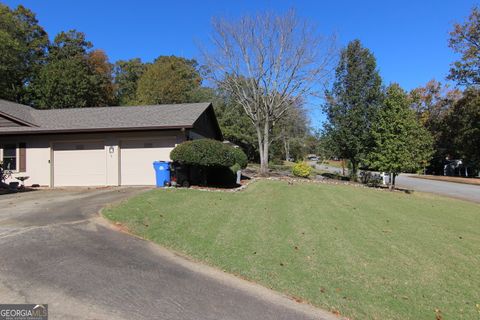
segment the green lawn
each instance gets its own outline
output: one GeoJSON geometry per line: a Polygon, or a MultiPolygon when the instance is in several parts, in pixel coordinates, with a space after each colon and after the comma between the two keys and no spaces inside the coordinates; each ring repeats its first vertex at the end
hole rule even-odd
{"type": "Polygon", "coordinates": [[[436,319],[435,309],[442,319],[480,319],[480,275],[480,206],[472,203],[422,194],[393,193],[342,185],[299,183],[292,185],[277,181],[260,181],[251,184],[245,191],[233,193],[208,192],[182,189],[154,190],[140,195],[118,206],[104,210],[104,215],[111,220],[122,222],[134,233],[222,269],[301,299],[328,310],[337,310],[343,315],[356,319],[436,319]]]}
{"type": "MultiPolygon", "coordinates": [[[[342,168],[342,161],[330,160],[326,160],[320,163],[331,167],[342,168]]],[[[347,167],[347,164],[345,164],[345,169],[349,169],[347,167]]]]}

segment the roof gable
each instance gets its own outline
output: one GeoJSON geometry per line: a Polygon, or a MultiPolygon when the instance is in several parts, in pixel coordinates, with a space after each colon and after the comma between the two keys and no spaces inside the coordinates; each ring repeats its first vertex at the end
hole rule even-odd
{"type": "Polygon", "coordinates": [[[4,117],[26,126],[36,126],[32,113],[35,109],[25,105],[12,102],[5,100],[0,99],[0,115],[4,117]]]}
{"type": "MultiPolygon", "coordinates": [[[[0,100],[0,111],[16,122],[16,117],[22,117],[23,126],[11,127],[0,127],[0,133],[8,134],[21,133],[37,133],[103,131],[168,129],[183,128],[192,128],[198,119],[205,113],[214,112],[211,103],[198,103],[144,106],[83,108],[53,109],[39,110],[23,105],[0,100]],[[27,119],[32,122],[24,121],[27,119]]],[[[212,124],[217,135],[222,136],[215,118],[212,124]]]]}
{"type": "Polygon", "coordinates": [[[0,128],[4,128],[19,127],[25,126],[26,125],[22,123],[13,119],[12,119],[5,115],[1,115],[0,113],[0,128]]]}
{"type": "Polygon", "coordinates": [[[210,105],[193,124],[193,129],[199,133],[207,137],[213,138],[219,140],[223,140],[223,136],[216,117],[214,110],[212,105],[210,105]]]}

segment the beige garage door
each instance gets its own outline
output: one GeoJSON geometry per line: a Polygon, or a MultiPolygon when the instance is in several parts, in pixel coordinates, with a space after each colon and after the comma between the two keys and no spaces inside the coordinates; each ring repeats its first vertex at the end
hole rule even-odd
{"type": "Polygon", "coordinates": [[[55,143],[53,147],[54,151],[53,168],[54,186],[101,186],[106,185],[106,154],[103,141],[95,142],[69,142],[55,143]]]}
{"type": "Polygon", "coordinates": [[[153,162],[158,160],[161,161],[169,161],[171,157],[169,157],[171,150],[175,147],[176,139],[175,137],[164,137],[166,138],[151,140],[129,140],[121,141],[120,148],[121,185],[155,185],[155,173],[153,167],[153,162]]]}

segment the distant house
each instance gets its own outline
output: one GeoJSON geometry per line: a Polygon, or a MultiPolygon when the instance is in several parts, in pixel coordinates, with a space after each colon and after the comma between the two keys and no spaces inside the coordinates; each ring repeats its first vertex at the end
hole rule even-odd
{"type": "Polygon", "coordinates": [[[169,160],[170,151],[179,143],[189,139],[208,138],[222,140],[222,135],[211,103],[118,107],[56,109],[52,110],[38,110],[25,105],[0,100],[0,157],[5,167],[13,171],[12,180],[16,176],[29,176],[26,185],[37,184],[50,187],[69,186],[155,185],[155,179],[152,164],[154,160],[169,160]]]}

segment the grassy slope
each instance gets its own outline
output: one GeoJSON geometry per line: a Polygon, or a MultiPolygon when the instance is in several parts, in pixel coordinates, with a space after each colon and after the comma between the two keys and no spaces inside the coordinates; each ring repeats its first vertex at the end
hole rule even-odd
{"type": "Polygon", "coordinates": [[[338,310],[344,315],[357,319],[435,319],[434,309],[439,309],[444,319],[479,319],[479,311],[475,305],[480,302],[480,207],[476,204],[421,194],[408,195],[352,187],[302,183],[291,186],[284,182],[264,181],[251,184],[246,191],[235,193],[218,193],[189,190],[155,190],[141,195],[118,207],[104,210],[105,217],[123,222],[135,233],[235,274],[251,279],[277,290],[302,298],[318,306],[331,310],[338,310]]]}

